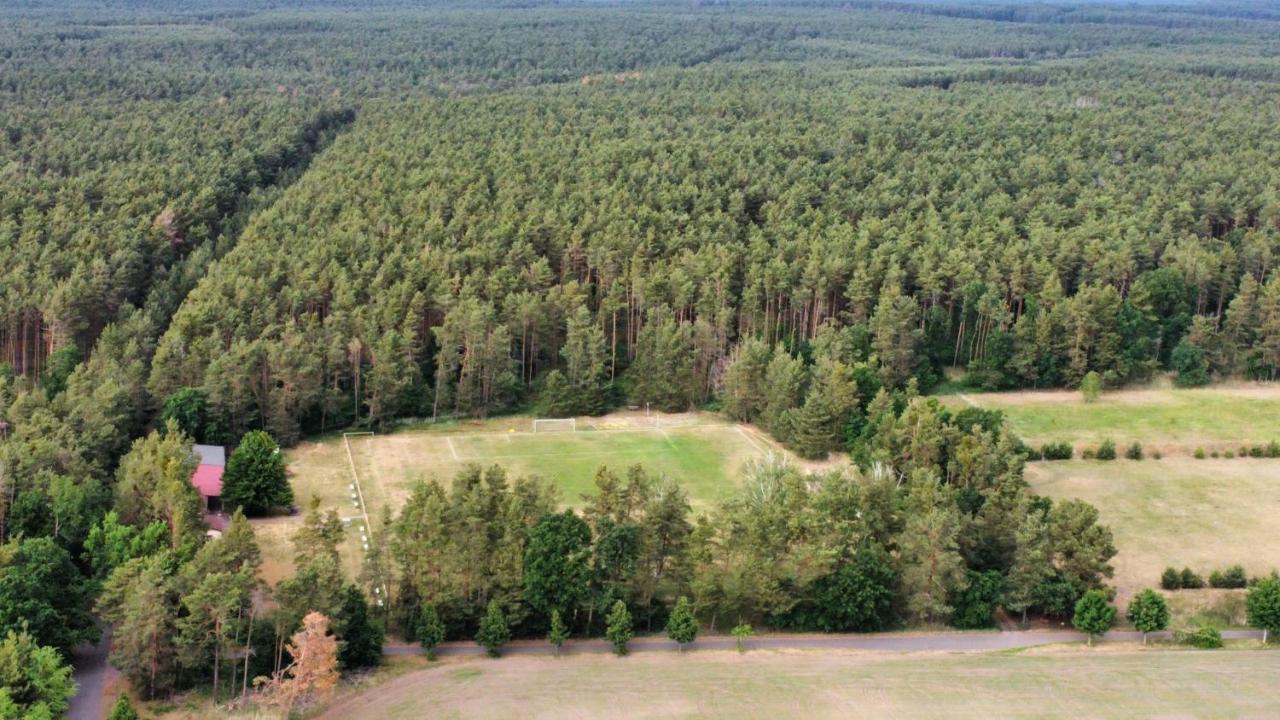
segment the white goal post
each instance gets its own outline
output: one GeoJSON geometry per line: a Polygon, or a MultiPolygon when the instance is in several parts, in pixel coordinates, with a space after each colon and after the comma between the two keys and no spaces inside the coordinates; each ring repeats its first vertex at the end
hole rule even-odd
{"type": "Polygon", "coordinates": [[[537,418],[533,420],[533,433],[558,432],[576,432],[576,418],[537,418]]]}

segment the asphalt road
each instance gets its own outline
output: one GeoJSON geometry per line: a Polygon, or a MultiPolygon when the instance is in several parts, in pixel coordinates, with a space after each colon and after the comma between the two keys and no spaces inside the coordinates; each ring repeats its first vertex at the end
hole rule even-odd
{"type": "Polygon", "coordinates": [[[77,691],[71,700],[67,716],[72,720],[100,720],[105,716],[103,695],[109,674],[114,672],[108,662],[112,631],[111,626],[103,626],[100,640],[92,645],[85,643],[76,648],[73,659],[73,677],[77,685],[77,691]]]}
{"type": "MultiPolygon", "coordinates": [[[[1029,631],[948,632],[918,633],[768,635],[744,640],[745,649],[825,649],[903,652],[939,651],[947,652],[987,651],[1087,641],[1084,634],[1067,630],[1056,631],[1034,630],[1029,631]]],[[[555,651],[546,641],[525,640],[510,643],[501,650],[504,655],[548,655],[555,651]]],[[[676,652],[679,648],[677,644],[665,638],[639,638],[628,644],[629,652],[676,652]]],[[[564,655],[612,652],[612,646],[605,640],[568,641],[560,651],[564,655]]],[[[735,649],[737,641],[729,635],[704,636],[686,647],[686,651],[735,649]]],[[[437,647],[437,654],[443,656],[481,655],[485,650],[472,642],[450,642],[437,647]]],[[[1141,633],[1130,631],[1112,631],[1094,642],[1133,642],[1141,640],[1141,633]]],[[[386,645],[384,655],[405,655],[422,654],[422,649],[415,645],[386,645]]],[[[1262,638],[1261,631],[1247,630],[1223,630],[1224,639],[1262,638]]],[[[1150,639],[1171,639],[1171,632],[1149,634],[1150,639]]]]}

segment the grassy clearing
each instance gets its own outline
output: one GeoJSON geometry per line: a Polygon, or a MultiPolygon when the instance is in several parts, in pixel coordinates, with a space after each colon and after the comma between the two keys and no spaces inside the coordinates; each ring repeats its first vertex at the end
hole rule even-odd
{"type": "Polygon", "coordinates": [[[1086,403],[1076,391],[1047,391],[973,394],[948,397],[946,401],[953,406],[965,401],[1004,411],[1011,429],[1031,445],[1065,441],[1084,447],[1110,437],[1122,448],[1135,441],[1164,452],[1189,454],[1195,447],[1237,449],[1241,443],[1261,444],[1280,439],[1280,385],[1240,385],[1181,390],[1174,388],[1130,390],[1106,393],[1095,403],[1086,403]]]}
{"type": "Polygon", "coordinates": [[[407,674],[369,692],[335,704],[320,718],[377,717],[391,720],[424,717],[453,718],[647,717],[748,718],[804,717],[987,718],[1271,717],[1280,703],[1280,686],[1275,683],[1280,653],[1268,651],[1193,652],[1169,649],[1110,648],[1092,651],[1063,649],[1013,654],[873,654],[752,652],[637,655],[621,659],[596,657],[518,658],[448,662],[424,671],[407,674]]]}
{"type": "MultiPolygon", "coordinates": [[[[395,510],[404,502],[416,480],[434,478],[447,483],[467,464],[503,465],[512,477],[536,475],[556,482],[566,506],[581,507],[584,495],[593,492],[595,474],[603,464],[621,475],[635,463],[680,482],[696,507],[706,507],[728,498],[735,491],[742,467],[748,460],[783,450],[761,432],[704,414],[666,416],[663,428],[648,427],[641,416],[622,414],[579,422],[579,432],[530,433],[531,418],[510,418],[407,428],[388,434],[350,436],[350,460],[341,434],[303,443],[288,453],[291,482],[301,505],[319,496],[322,506],[352,519],[354,532],[348,532],[344,556],[354,572],[362,553],[359,528],[363,522],[362,510],[352,498],[352,464],[358,474],[368,514],[375,528],[384,506],[395,510]]],[[[286,540],[301,518],[285,518],[259,522],[255,528],[264,536],[265,576],[273,582],[291,572],[291,550],[286,540]]]]}
{"type": "Polygon", "coordinates": [[[1103,522],[1112,528],[1117,549],[1115,582],[1123,597],[1143,587],[1158,586],[1161,571],[1168,565],[1189,566],[1207,577],[1210,570],[1240,563],[1252,574],[1280,568],[1280,461],[1255,459],[1213,460],[1166,459],[1135,461],[1082,461],[1029,463],[1026,476],[1036,492],[1058,499],[1082,498],[1098,508],[1103,522]]]}

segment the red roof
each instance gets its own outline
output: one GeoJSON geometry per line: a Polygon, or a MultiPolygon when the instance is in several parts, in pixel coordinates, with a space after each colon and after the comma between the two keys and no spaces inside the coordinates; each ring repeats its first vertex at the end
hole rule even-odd
{"type": "Polygon", "coordinates": [[[191,479],[192,483],[203,497],[220,497],[222,492],[222,478],[224,470],[222,466],[202,464],[198,466],[191,479]]]}

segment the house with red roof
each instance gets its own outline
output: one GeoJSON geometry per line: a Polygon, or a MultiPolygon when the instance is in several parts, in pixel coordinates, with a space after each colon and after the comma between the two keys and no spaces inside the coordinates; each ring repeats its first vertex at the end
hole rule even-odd
{"type": "Polygon", "coordinates": [[[194,451],[199,459],[199,464],[192,476],[191,481],[193,485],[198,491],[204,501],[206,511],[215,512],[221,508],[222,480],[226,463],[225,450],[222,446],[202,445],[194,445],[194,451]]]}

